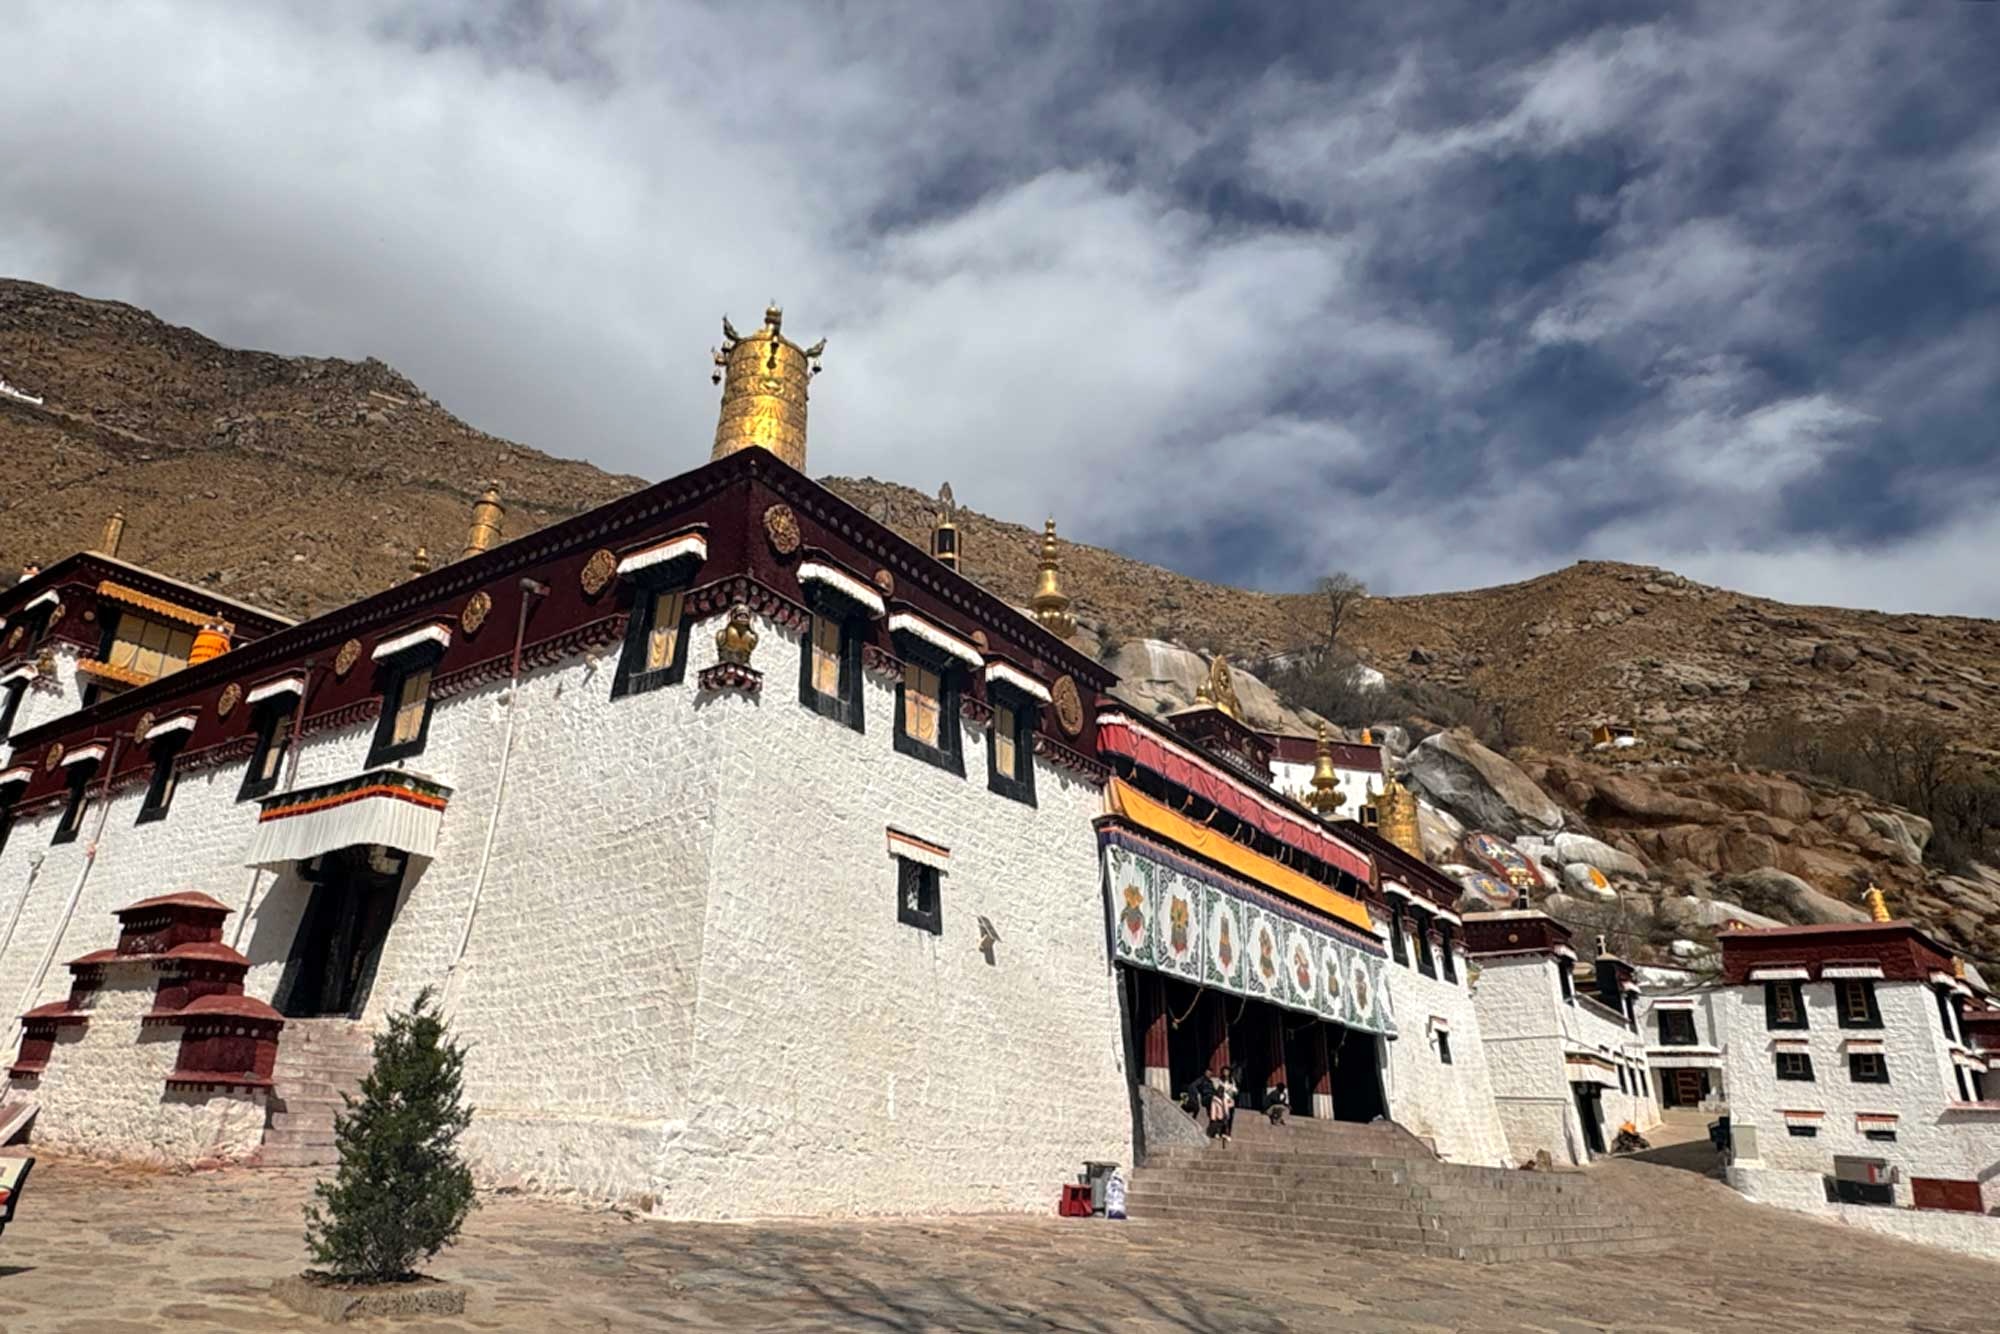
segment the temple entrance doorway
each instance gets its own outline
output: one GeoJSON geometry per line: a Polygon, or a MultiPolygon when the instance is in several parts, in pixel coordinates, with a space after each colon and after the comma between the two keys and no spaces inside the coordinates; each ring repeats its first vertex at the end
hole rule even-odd
{"type": "Polygon", "coordinates": [[[361,1017],[396,908],[408,856],[392,849],[372,845],[348,847],[299,864],[299,874],[312,887],[274,998],[275,1008],[290,1018],[361,1017]]]}
{"type": "Polygon", "coordinates": [[[1577,1108],[1584,1132],[1586,1147],[1591,1155],[1603,1155],[1607,1149],[1603,1129],[1603,1120],[1600,1085],[1588,1082],[1573,1082],[1572,1087],[1577,1108]]]}
{"type": "Polygon", "coordinates": [[[1336,1120],[1365,1123],[1387,1116],[1388,1112],[1382,1079],[1382,1043],[1373,1033],[1328,1022],[1325,1026],[1329,1050],[1330,1080],[1336,1120]]]}
{"type": "Polygon", "coordinates": [[[1698,1107],[1709,1092],[1709,1072],[1698,1068],[1684,1068],[1671,1071],[1671,1077],[1663,1083],[1661,1088],[1663,1105],[1669,1108],[1684,1107],[1698,1107]]]}

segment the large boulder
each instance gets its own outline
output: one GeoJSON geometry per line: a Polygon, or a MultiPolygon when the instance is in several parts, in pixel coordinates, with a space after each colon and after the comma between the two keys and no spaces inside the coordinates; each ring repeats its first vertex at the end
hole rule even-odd
{"type": "Polygon", "coordinates": [[[1729,876],[1721,884],[1718,891],[1742,903],[1745,907],[1801,925],[1857,922],[1869,920],[1868,913],[1855,905],[1843,902],[1820,891],[1802,879],[1775,867],[1766,867],[1729,876]]]}
{"type": "Polygon", "coordinates": [[[1591,814],[1603,809],[1630,819],[1659,824],[1701,823],[1714,824],[1725,821],[1727,816],[1723,808],[1712,802],[1676,795],[1654,783],[1632,774],[1605,774],[1595,779],[1591,814]]]}
{"type": "Polygon", "coordinates": [[[1811,794],[1798,783],[1779,775],[1762,773],[1728,773],[1708,778],[1700,785],[1703,792],[1719,804],[1737,811],[1759,812],[1795,823],[1811,819],[1813,804],[1811,794]]]}
{"type": "Polygon", "coordinates": [[[1553,842],[1556,859],[1563,864],[1580,863],[1595,867],[1604,873],[1641,877],[1648,875],[1648,868],[1639,858],[1588,835],[1571,832],[1563,832],[1555,835],[1553,842]]]}
{"type": "Polygon", "coordinates": [[[1896,811],[1866,810],[1860,812],[1861,818],[1870,830],[1894,847],[1898,856],[1913,866],[1921,864],[1923,851],[1932,833],[1931,822],[1908,812],[1896,811]]]}
{"type": "Polygon", "coordinates": [[[1419,790],[1435,804],[1446,809],[1472,827],[1485,829],[1503,836],[1548,835],[1562,828],[1561,808],[1518,768],[1460,729],[1431,736],[1412,749],[1408,757],[1409,771],[1419,790]]]}

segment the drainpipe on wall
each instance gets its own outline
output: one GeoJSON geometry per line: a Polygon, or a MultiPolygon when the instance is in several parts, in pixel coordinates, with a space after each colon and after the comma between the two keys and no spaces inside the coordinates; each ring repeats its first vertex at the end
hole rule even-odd
{"type": "Polygon", "coordinates": [[[21,1028],[19,1015],[31,1008],[34,997],[38,994],[70,924],[96,860],[101,838],[109,813],[109,787],[123,748],[123,738],[114,738],[104,766],[99,787],[97,821],[85,850],[84,863],[47,948],[33,978],[16,1008],[16,1014],[11,1026],[7,1046],[10,1050],[18,1044],[21,1028]]]}
{"type": "Polygon", "coordinates": [[[522,706],[520,697],[525,631],[530,611],[536,600],[550,592],[548,585],[524,576],[520,581],[522,595],[511,659],[511,680],[505,699],[508,712],[494,800],[489,816],[475,879],[463,924],[447,972],[441,1009],[448,1017],[454,1007],[464,958],[490,867],[497,830],[504,804],[512,752],[522,706]]]}
{"type": "MultiPolygon", "coordinates": [[[[302,747],[302,729],[307,699],[311,688],[316,659],[309,657],[303,661],[302,679],[291,727],[283,791],[289,792],[295,789],[302,747]]],[[[245,902],[232,936],[231,947],[239,949],[257,897],[264,870],[260,867],[253,869],[245,902]]]]}

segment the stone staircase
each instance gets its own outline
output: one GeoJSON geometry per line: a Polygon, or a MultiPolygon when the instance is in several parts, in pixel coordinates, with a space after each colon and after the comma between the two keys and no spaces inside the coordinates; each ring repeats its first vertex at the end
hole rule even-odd
{"type": "Polygon", "coordinates": [[[1232,1142],[1163,1148],[1132,1175],[1127,1202],[1129,1217],[1357,1247],[1486,1262],[1642,1253],[1662,1249],[1671,1234],[1645,1215],[1606,1195],[1583,1173],[1529,1172],[1443,1163],[1393,1121],[1366,1125],[1298,1119],[1276,1128],[1260,1115],[1238,1112],[1232,1142]]]}
{"type": "Polygon", "coordinates": [[[265,1167],[317,1166],[335,1163],[334,1117],[344,1109],[341,1093],[358,1094],[360,1083],[371,1067],[373,1035],[360,1024],[346,1019],[288,1019],[281,1034],[274,1072],[274,1091],[263,1141],[252,1162],[265,1167]]]}

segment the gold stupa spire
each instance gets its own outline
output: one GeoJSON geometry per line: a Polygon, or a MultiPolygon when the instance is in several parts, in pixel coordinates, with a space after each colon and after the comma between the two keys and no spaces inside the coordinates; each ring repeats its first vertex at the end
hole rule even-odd
{"type": "Polygon", "coordinates": [[[1225,655],[1218,653],[1211,661],[1207,680],[1197,689],[1196,702],[1208,704],[1231,717],[1240,719],[1240,708],[1233,687],[1233,680],[1225,655]]]}
{"type": "Polygon", "coordinates": [[[432,567],[432,560],[426,545],[420,544],[413,551],[409,565],[409,571],[412,576],[419,576],[429,572],[432,567]]]}
{"type": "Polygon", "coordinates": [[[499,546],[503,540],[505,509],[500,500],[500,489],[496,482],[486,487],[479,501],[475,504],[466,542],[460,560],[499,546]]]}
{"type": "Polygon", "coordinates": [[[1055,518],[1050,517],[1046,520],[1038,564],[1037,587],[1030,604],[1036,620],[1047,629],[1061,638],[1068,639],[1075,633],[1075,620],[1071,610],[1071,600],[1061,589],[1055,518]]]}
{"type": "Polygon", "coordinates": [[[1406,853],[1421,860],[1423,856],[1416,795],[1385,768],[1382,792],[1376,797],[1378,829],[1382,836],[1406,853]]]}
{"type": "Polygon", "coordinates": [[[1893,920],[1883,891],[1871,882],[1864,894],[1864,901],[1873,922],[1888,922],[1893,920]]]}
{"type": "Polygon", "coordinates": [[[1315,769],[1311,782],[1311,789],[1305,798],[1306,804],[1321,815],[1330,817],[1337,814],[1343,803],[1334,767],[1330,740],[1327,725],[1323,722],[1318,725],[1316,746],[1315,769]]]}
{"type": "Polygon", "coordinates": [[[723,320],[723,345],[713,355],[715,369],[712,379],[724,387],[711,460],[751,447],[766,449],[794,468],[803,471],[806,465],[807,404],[811,379],[819,373],[825,339],[804,350],[781,334],[783,311],[774,302],[766,309],[763,327],[749,335],[739,335],[726,316],[723,320]]]}

